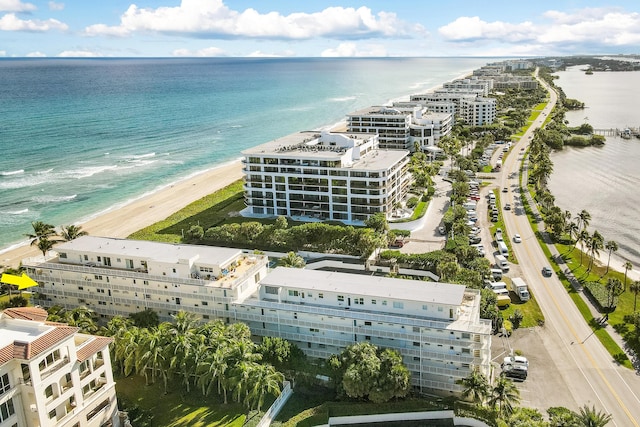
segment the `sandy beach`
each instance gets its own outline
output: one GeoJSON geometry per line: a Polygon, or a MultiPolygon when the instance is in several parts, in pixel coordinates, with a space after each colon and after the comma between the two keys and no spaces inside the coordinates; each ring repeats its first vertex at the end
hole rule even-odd
{"type": "MultiPolygon", "coordinates": [[[[164,219],[193,202],[214,192],[228,185],[242,177],[242,163],[237,160],[194,176],[174,184],[117,209],[110,211],[79,225],[91,235],[119,238],[125,238],[136,231],[164,219]]],[[[18,267],[22,259],[40,254],[37,248],[26,245],[5,252],[0,254],[0,262],[1,266],[18,267]]]]}

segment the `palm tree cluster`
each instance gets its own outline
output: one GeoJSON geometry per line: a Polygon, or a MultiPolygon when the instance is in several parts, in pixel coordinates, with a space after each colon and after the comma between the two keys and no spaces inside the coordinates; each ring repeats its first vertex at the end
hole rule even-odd
{"type": "Polygon", "coordinates": [[[61,237],[63,241],[70,241],[89,233],[83,231],[81,226],[71,225],[60,227],[60,233],[58,233],[53,225],[45,223],[41,221],[35,221],[31,223],[34,232],[24,235],[30,239],[30,246],[37,246],[38,248],[43,254],[44,257],[48,251],[52,249],[55,244],[61,241],[57,237],[61,237]]]}
{"type": "Polygon", "coordinates": [[[520,407],[516,406],[520,403],[520,394],[518,389],[511,380],[503,376],[498,377],[492,386],[485,376],[476,369],[466,377],[456,382],[463,387],[462,394],[463,398],[477,405],[482,406],[486,404],[493,410],[498,418],[504,421],[504,425],[515,426],[530,426],[543,427],[562,426],[585,427],[605,427],[611,419],[611,415],[599,411],[594,407],[582,406],[577,413],[563,407],[548,408],[549,422],[545,421],[543,415],[535,409],[520,407]]]}
{"type": "Polygon", "coordinates": [[[144,376],[147,384],[162,380],[166,394],[169,384],[179,382],[188,393],[194,386],[206,397],[214,394],[227,404],[229,397],[236,402],[244,404],[248,410],[256,409],[260,411],[267,395],[279,395],[281,382],[285,379],[272,365],[260,362],[262,357],[256,345],[251,340],[251,332],[248,326],[242,323],[226,325],[220,320],[199,325],[193,314],[180,311],[174,317],[174,323],[164,322],[153,328],[136,327],[131,320],[123,317],[115,317],[108,324],[105,332],[114,338],[112,353],[114,366],[124,376],[135,374],[144,376]]]}

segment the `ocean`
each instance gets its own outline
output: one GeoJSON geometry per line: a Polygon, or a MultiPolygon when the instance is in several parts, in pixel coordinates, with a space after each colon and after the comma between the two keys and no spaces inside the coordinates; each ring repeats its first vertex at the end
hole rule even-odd
{"type": "MultiPolygon", "coordinates": [[[[640,158],[640,139],[625,139],[607,136],[605,145],[601,147],[569,148],[553,153],[551,157],[554,164],[554,171],[550,179],[549,188],[556,199],[555,203],[564,210],[570,210],[574,216],[584,208],[592,215],[588,231],[598,230],[606,241],[616,241],[620,249],[611,257],[632,262],[636,271],[640,266],[640,224],[637,213],[640,202],[640,170],[637,163],[640,158]]],[[[587,104],[584,110],[570,111],[565,115],[571,127],[587,122],[597,129],[640,127],[640,116],[638,112],[640,100],[637,96],[637,89],[640,85],[640,72],[598,72],[588,76],[576,66],[557,74],[556,85],[562,87],[568,97],[577,99],[587,104]]],[[[602,254],[608,253],[603,249],[602,254]]]]}
{"type": "Polygon", "coordinates": [[[183,179],[241,157],[242,150],[297,131],[325,128],[340,121],[351,111],[424,92],[500,58],[369,58],[347,59],[306,58],[110,59],[4,59],[0,60],[0,145],[0,252],[23,243],[33,220],[60,226],[82,222],[183,179]]]}

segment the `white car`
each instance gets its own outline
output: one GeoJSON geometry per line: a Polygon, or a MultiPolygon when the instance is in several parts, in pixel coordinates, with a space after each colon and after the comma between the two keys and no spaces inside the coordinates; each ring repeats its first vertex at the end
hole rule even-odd
{"type": "Polygon", "coordinates": [[[513,237],[514,244],[515,243],[521,243],[522,240],[520,235],[519,234],[515,234],[513,237]]]}

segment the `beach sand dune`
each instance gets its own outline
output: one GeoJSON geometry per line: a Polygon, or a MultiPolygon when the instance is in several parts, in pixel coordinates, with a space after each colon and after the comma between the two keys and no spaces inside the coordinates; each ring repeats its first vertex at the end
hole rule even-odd
{"type": "MultiPolygon", "coordinates": [[[[174,184],[117,209],[108,212],[79,225],[91,235],[118,238],[125,238],[134,232],[166,218],[173,213],[198,200],[242,178],[242,166],[240,161],[238,160],[200,174],[174,184]]],[[[0,265],[7,267],[18,267],[22,259],[40,254],[36,247],[25,245],[0,254],[0,265]]],[[[46,223],[46,218],[41,219],[46,223]]],[[[26,234],[31,230],[25,230],[26,234]]]]}

